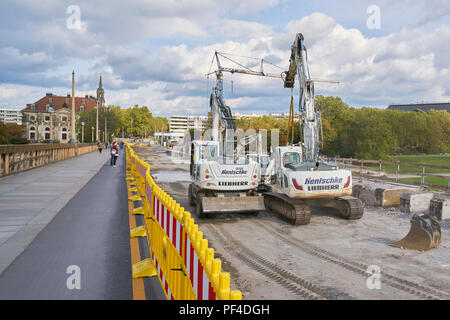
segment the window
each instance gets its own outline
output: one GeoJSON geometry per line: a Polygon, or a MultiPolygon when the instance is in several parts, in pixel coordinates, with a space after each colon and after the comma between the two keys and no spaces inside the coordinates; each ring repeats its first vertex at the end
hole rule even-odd
{"type": "Polygon", "coordinates": [[[80,108],[80,111],[84,111],[85,109],[84,105],[83,107],[82,105],[80,108]]]}
{"type": "Polygon", "coordinates": [[[204,146],[201,146],[200,151],[200,158],[203,159],[212,160],[218,156],[217,151],[217,146],[215,145],[208,145],[204,146]]]}
{"type": "Polygon", "coordinates": [[[67,140],[67,133],[62,133],[62,140],[67,140]]]}
{"type": "Polygon", "coordinates": [[[66,128],[62,128],[63,133],[64,132],[67,132],[67,129],[66,128]]]}
{"type": "Polygon", "coordinates": [[[45,134],[45,140],[49,140],[50,138],[50,134],[51,133],[47,132],[45,134]]]}
{"type": "Polygon", "coordinates": [[[62,119],[62,121],[67,121],[67,117],[65,116],[63,116],[62,119]]]}
{"type": "Polygon", "coordinates": [[[31,140],[35,140],[36,135],[35,132],[35,127],[31,126],[33,127],[30,127],[29,132],[30,130],[29,135],[29,139],[31,140]]]}
{"type": "Polygon", "coordinates": [[[29,119],[31,120],[29,121],[34,121],[35,120],[35,116],[31,115],[29,119]]]}
{"type": "Polygon", "coordinates": [[[301,162],[301,158],[299,153],[295,152],[288,152],[283,155],[283,166],[285,166],[289,164],[300,164],[301,162]]]}
{"type": "Polygon", "coordinates": [[[45,116],[45,121],[50,121],[50,116],[45,116]]]}
{"type": "Polygon", "coordinates": [[[50,131],[50,129],[51,128],[47,127],[46,126],[45,131],[50,131]]]}

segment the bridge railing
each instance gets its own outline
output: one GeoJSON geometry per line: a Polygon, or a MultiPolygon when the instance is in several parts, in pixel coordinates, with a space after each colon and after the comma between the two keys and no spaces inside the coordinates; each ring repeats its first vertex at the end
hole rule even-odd
{"type": "MultiPolygon", "coordinates": [[[[152,263],[168,300],[242,300],[241,290],[230,290],[230,274],[221,270],[222,263],[220,259],[214,257],[214,249],[208,246],[208,240],[204,238],[202,233],[189,212],[188,212],[167,193],[157,185],[150,174],[150,166],[135,155],[131,144],[126,144],[127,168],[127,179],[132,181],[135,186],[129,189],[137,194],[129,197],[129,201],[142,201],[142,208],[145,219],[145,229],[152,263]]],[[[140,207],[134,210],[139,211],[140,207]]]]}
{"type": "Polygon", "coordinates": [[[80,155],[97,150],[96,144],[78,144],[76,151],[73,144],[30,144],[28,145],[0,145],[0,177],[45,165],[58,161],[73,157],[77,154],[80,155]]]}

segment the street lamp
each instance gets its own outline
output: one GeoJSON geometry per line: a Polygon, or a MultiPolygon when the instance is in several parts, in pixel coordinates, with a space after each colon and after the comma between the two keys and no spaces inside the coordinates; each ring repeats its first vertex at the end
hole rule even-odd
{"type": "Polygon", "coordinates": [[[83,144],[84,142],[84,125],[85,125],[84,121],[81,122],[82,130],[82,138],[81,139],[83,144]]]}

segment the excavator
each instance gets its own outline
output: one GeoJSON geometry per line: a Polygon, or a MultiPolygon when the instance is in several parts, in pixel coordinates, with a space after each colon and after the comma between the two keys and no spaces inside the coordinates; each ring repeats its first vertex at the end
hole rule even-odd
{"type": "Polygon", "coordinates": [[[319,130],[321,119],[320,112],[314,107],[314,82],[310,76],[307,60],[307,53],[304,43],[304,36],[299,32],[291,48],[290,64],[288,71],[284,72],[282,78],[284,83],[284,87],[293,89],[297,77],[299,84],[299,109],[301,118],[300,123],[302,130],[302,140],[300,146],[277,147],[274,156],[274,179],[270,182],[274,191],[264,193],[264,200],[266,208],[279,214],[295,225],[307,225],[310,221],[311,215],[310,206],[336,208],[341,215],[350,220],[359,219],[363,216],[364,208],[361,201],[357,198],[352,196],[352,173],[348,170],[341,169],[334,165],[319,160],[319,130]]]}
{"type": "MultiPolygon", "coordinates": [[[[314,108],[314,81],[311,80],[307,62],[307,53],[304,43],[304,37],[299,32],[292,46],[289,70],[283,73],[284,87],[293,89],[296,77],[298,75],[300,94],[299,110],[301,115],[301,126],[303,130],[303,149],[285,151],[287,147],[278,147],[274,157],[276,174],[274,192],[264,193],[265,206],[289,219],[292,223],[297,225],[308,224],[310,220],[310,206],[327,207],[335,208],[346,218],[351,220],[362,218],[364,211],[363,205],[359,199],[351,196],[352,192],[352,178],[351,171],[339,169],[335,165],[319,161],[319,129],[321,118],[320,112],[314,108]],[[302,150],[304,154],[302,159],[302,150]]],[[[432,214],[423,213],[414,215],[411,219],[411,227],[407,235],[402,239],[390,245],[396,247],[424,251],[438,246],[442,240],[440,224],[432,214]]]]}
{"type": "Polygon", "coordinates": [[[217,54],[218,69],[216,73],[216,84],[210,97],[210,104],[212,119],[211,135],[210,140],[194,140],[191,144],[191,151],[190,172],[192,182],[189,186],[188,195],[191,205],[196,206],[197,215],[201,217],[213,213],[219,213],[256,212],[264,210],[264,199],[257,191],[260,179],[260,165],[251,159],[236,156],[234,150],[236,125],[229,107],[225,103],[223,96],[223,74],[217,54]],[[223,138],[219,127],[219,120],[222,126],[223,138]]]}

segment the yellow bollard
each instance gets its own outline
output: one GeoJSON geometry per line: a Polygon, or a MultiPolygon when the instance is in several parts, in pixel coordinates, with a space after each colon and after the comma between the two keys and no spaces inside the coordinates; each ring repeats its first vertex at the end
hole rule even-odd
{"type": "Polygon", "coordinates": [[[191,219],[192,222],[190,230],[191,238],[192,245],[195,247],[196,235],[196,234],[198,231],[198,225],[194,224],[193,223],[193,219],[191,219]]]}
{"type": "Polygon", "coordinates": [[[206,272],[210,280],[212,281],[212,264],[214,257],[214,249],[212,248],[207,248],[205,251],[205,262],[206,272]]]}
{"type": "Polygon", "coordinates": [[[186,211],[185,211],[184,207],[181,207],[179,213],[178,212],[178,217],[180,221],[183,220],[184,215],[186,211]]]}
{"type": "Polygon", "coordinates": [[[212,263],[212,277],[213,287],[216,293],[217,294],[218,294],[219,286],[219,276],[221,272],[221,261],[219,258],[215,258],[212,263]]]}
{"type": "Polygon", "coordinates": [[[208,241],[207,239],[203,239],[200,241],[199,256],[200,260],[203,266],[206,267],[206,250],[208,247],[208,241]]]}
{"type": "Polygon", "coordinates": [[[233,290],[232,292],[231,290],[230,296],[230,300],[242,300],[242,294],[240,290],[233,290]]]}
{"type": "Polygon", "coordinates": [[[230,274],[227,272],[221,272],[219,276],[219,299],[222,300],[229,300],[230,298],[230,274]]]}
{"type": "Polygon", "coordinates": [[[191,217],[191,216],[190,212],[185,212],[182,218],[183,220],[184,229],[187,235],[191,234],[189,232],[190,225],[189,225],[191,217]]]}
{"type": "Polygon", "coordinates": [[[203,238],[203,232],[199,231],[197,231],[195,237],[195,246],[194,246],[196,251],[198,254],[199,256],[200,254],[200,244],[203,238]]]}

